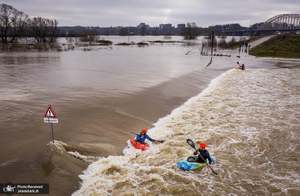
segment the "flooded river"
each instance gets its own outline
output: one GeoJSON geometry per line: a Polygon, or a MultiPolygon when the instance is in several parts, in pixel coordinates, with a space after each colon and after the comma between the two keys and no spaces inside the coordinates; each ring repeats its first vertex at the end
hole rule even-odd
{"type": "MultiPolygon", "coordinates": [[[[68,145],[67,151],[77,152],[85,156],[98,157],[121,154],[129,137],[142,127],[152,127],[154,122],[166,115],[192,97],[198,94],[207,87],[211,80],[233,67],[236,61],[240,60],[252,69],[281,69],[287,65],[299,63],[255,58],[244,56],[240,59],[236,57],[215,57],[213,63],[210,67],[204,68],[210,58],[199,56],[199,46],[191,46],[183,44],[153,44],[147,47],[127,46],[98,47],[86,52],[80,49],[63,52],[20,52],[0,53],[0,182],[50,183],[50,195],[68,195],[80,188],[78,175],[88,166],[89,162],[58,152],[48,145],[51,137],[49,125],[43,123],[42,118],[48,105],[51,103],[61,123],[54,126],[55,139],[68,145]],[[185,54],[193,48],[192,52],[185,54]]],[[[146,39],[151,40],[164,39],[161,37],[135,37],[130,39],[142,40],[146,39]]],[[[113,41],[123,40],[127,41],[128,37],[112,37],[113,41]]],[[[223,157],[222,151],[215,150],[217,156],[223,157]]]]}

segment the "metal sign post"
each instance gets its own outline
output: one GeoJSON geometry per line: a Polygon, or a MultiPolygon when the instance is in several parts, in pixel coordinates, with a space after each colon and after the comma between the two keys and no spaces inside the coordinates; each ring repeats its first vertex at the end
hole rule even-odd
{"type": "Polygon", "coordinates": [[[57,119],[56,115],[53,110],[51,105],[49,105],[47,110],[44,116],[44,123],[46,123],[50,124],[51,130],[52,141],[54,144],[54,135],[53,124],[57,124],[58,122],[58,117],[57,119]]]}
{"type": "Polygon", "coordinates": [[[54,144],[54,134],[53,127],[53,123],[50,124],[51,126],[52,140],[54,144]]]}

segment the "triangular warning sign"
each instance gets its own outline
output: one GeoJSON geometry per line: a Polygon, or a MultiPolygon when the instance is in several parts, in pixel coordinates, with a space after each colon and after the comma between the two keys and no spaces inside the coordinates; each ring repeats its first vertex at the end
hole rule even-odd
{"type": "Polygon", "coordinates": [[[51,105],[49,105],[49,106],[44,116],[44,117],[51,118],[56,118],[56,116],[53,110],[52,109],[51,105]]]}

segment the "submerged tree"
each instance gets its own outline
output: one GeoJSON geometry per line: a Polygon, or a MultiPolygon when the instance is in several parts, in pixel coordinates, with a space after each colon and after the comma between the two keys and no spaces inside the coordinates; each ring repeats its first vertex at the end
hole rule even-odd
{"type": "Polygon", "coordinates": [[[30,19],[28,15],[23,12],[18,10],[11,6],[6,4],[0,4],[0,33],[1,43],[6,44],[16,42],[18,37],[34,37],[38,43],[47,43],[45,42],[53,43],[58,34],[58,22],[55,20],[39,17],[35,17],[30,19]]]}
{"type": "Polygon", "coordinates": [[[33,36],[38,43],[47,43],[45,42],[53,43],[55,40],[58,30],[57,26],[58,22],[55,20],[48,19],[40,17],[34,17],[34,18],[30,20],[30,24],[29,27],[33,36]]]}
{"type": "Polygon", "coordinates": [[[16,9],[9,5],[5,4],[0,4],[0,30],[1,42],[5,44],[15,41],[17,36],[21,36],[22,33],[24,33],[25,28],[28,22],[28,15],[16,9]]]}
{"type": "Polygon", "coordinates": [[[197,27],[195,23],[187,23],[187,24],[183,32],[185,33],[183,34],[185,39],[188,40],[196,39],[198,35],[197,28],[197,27]]]}
{"type": "Polygon", "coordinates": [[[82,42],[89,42],[90,45],[94,42],[98,41],[97,40],[97,35],[96,31],[91,28],[87,28],[81,35],[79,39],[82,42]]]}
{"type": "Polygon", "coordinates": [[[226,37],[222,36],[221,36],[218,42],[218,46],[221,48],[226,48],[227,46],[226,37]]]}

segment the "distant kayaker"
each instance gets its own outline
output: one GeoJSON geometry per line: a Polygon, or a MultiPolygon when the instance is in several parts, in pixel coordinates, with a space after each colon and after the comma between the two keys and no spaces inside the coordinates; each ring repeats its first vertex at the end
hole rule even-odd
{"type": "Polygon", "coordinates": [[[194,155],[198,155],[197,156],[196,162],[203,163],[207,162],[208,159],[208,163],[211,164],[213,163],[213,160],[210,155],[208,151],[205,149],[207,145],[206,144],[201,142],[197,142],[199,146],[199,150],[198,148],[194,153],[194,155]]]}
{"type": "Polygon", "coordinates": [[[135,141],[136,141],[140,143],[144,144],[147,139],[152,142],[157,143],[161,143],[165,141],[161,140],[156,140],[150,137],[147,133],[148,129],[147,128],[143,128],[140,133],[141,134],[136,134],[136,136],[135,141]]]}
{"type": "Polygon", "coordinates": [[[245,70],[245,65],[243,63],[240,67],[241,70],[245,70]]]}
{"type": "Polygon", "coordinates": [[[238,69],[245,70],[245,65],[243,64],[241,65],[238,61],[236,67],[238,69]]]}

